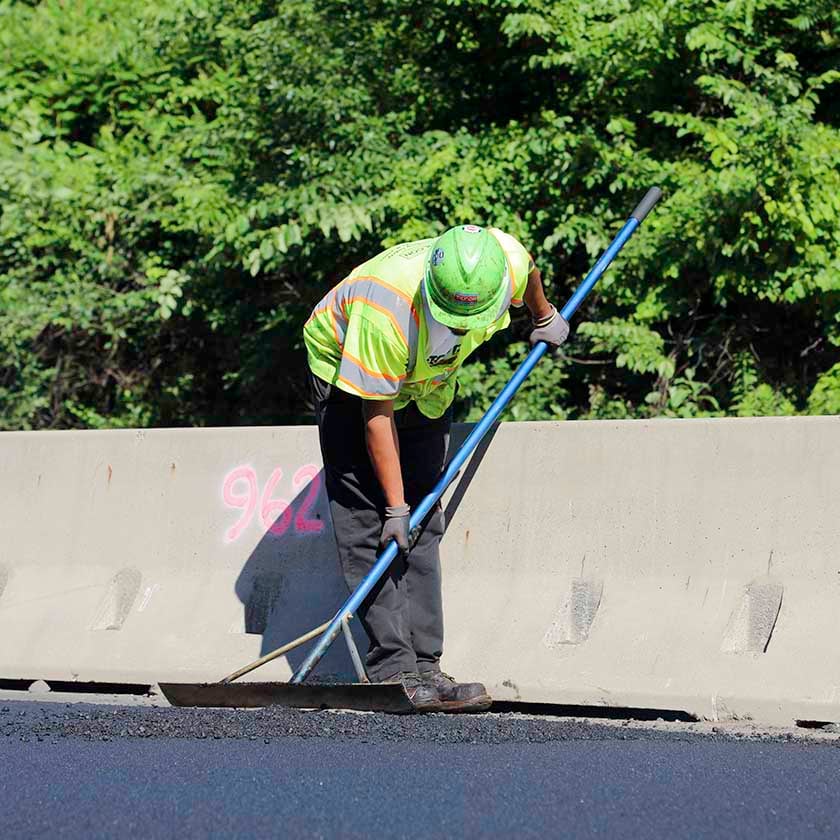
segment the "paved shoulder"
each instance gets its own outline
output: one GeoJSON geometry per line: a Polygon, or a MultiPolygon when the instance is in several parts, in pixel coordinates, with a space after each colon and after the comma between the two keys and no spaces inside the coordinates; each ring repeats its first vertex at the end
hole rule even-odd
{"type": "Polygon", "coordinates": [[[43,837],[168,836],[175,834],[316,837],[558,836],[624,836],[831,837],[840,835],[840,799],[835,781],[840,773],[840,750],[834,745],[780,740],[745,740],[613,727],[576,721],[534,720],[505,716],[404,718],[279,710],[252,711],[112,708],[8,703],[0,708],[0,761],[3,767],[4,828],[13,836],[43,837]]]}

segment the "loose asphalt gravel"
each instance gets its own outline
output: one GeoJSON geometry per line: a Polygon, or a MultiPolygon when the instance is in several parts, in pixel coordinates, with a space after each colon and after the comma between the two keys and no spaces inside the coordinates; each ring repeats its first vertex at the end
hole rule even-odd
{"type": "Polygon", "coordinates": [[[694,733],[690,727],[653,729],[564,719],[506,715],[405,717],[288,710],[210,710],[0,701],[0,792],[4,837],[276,837],[357,837],[406,838],[519,836],[634,837],[716,836],[735,837],[840,837],[840,739],[802,740],[789,733],[767,738],[763,733],[694,733]]]}

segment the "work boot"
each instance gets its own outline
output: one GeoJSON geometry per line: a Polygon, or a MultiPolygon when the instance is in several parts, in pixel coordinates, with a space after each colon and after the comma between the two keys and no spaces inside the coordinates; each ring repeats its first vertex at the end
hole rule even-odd
{"type": "Polygon", "coordinates": [[[421,674],[424,686],[432,687],[438,696],[438,710],[448,712],[472,712],[488,710],[492,701],[484,685],[480,683],[458,683],[450,676],[440,671],[428,671],[421,674]]]}
{"type": "Polygon", "coordinates": [[[417,672],[401,672],[390,677],[385,681],[392,682],[400,682],[416,712],[440,711],[440,705],[437,691],[433,685],[426,683],[417,672]]]}

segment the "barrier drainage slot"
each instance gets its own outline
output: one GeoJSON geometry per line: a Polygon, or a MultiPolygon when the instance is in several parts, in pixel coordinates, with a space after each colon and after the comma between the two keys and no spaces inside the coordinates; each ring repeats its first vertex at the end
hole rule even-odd
{"type": "Polygon", "coordinates": [[[134,695],[144,696],[152,694],[152,686],[148,684],[114,683],[104,682],[84,682],[48,680],[47,682],[53,692],[65,692],[99,694],[134,695]]]}
{"type": "Polygon", "coordinates": [[[564,645],[579,645],[588,640],[593,622],[601,604],[604,585],[602,580],[587,578],[577,578],[572,580],[569,588],[565,594],[560,608],[553,622],[544,635],[543,644],[547,647],[552,648],[564,645]]]}
{"type": "Polygon", "coordinates": [[[767,652],[781,609],[784,589],[780,584],[754,581],[746,586],[741,598],[727,625],[721,648],[724,653],[751,653],[762,654],[767,652]]]}
{"type": "Polygon", "coordinates": [[[701,719],[697,716],[683,710],[642,708],[609,706],[596,706],[506,701],[497,701],[492,704],[490,711],[500,713],[517,713],[544,716],[594,718],[616,720],[625,720],[679,722],[694,723],[701,719]]]}
{"type": "Polygon", "coordinates": [[[142,574],[135,568],[124,568],[115,575],[109,583],[104,597],[100,604],[91,629],[98,631],[119,631],[123,626],[134,604],[142,582],[142,574]]]}
{"type": "Polygon", "coordinates": [[[0,678],[0,690],[11,691],[27,691],[34,680],[28,679],[6,679],[0,678]]]}
{"type": "Polygon", "coordinates": [[[265,635],[269,622],[271,613],[283,587],[283,576],[277,573],[263,571],[257,574],[253,579],[250,592],[245,605],[245,634],[252,634],[265,635]]]}
{"type": "Polygon", "coordinates": [[[42,680],[38,678],[14,679],[0,678],[0,690],[28,692],[31,686],[37,682],[44,682],[51,692],[57,692],[87,694],[122,695],[148,696],[152,694],[152,686],[148,684],[116,683],[106,682],[91,682],[52,680],[42,680]]]}

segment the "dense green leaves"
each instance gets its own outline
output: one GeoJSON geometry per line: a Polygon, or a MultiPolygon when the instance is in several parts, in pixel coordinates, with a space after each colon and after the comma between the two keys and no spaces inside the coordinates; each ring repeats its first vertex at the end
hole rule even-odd
{"type": "MultiPolygon", "coordinates": [[[[21,2],[0,1],[0,428],[296,422],[306,417],[305,359],[299,330],[314,302],[351,267],[385,245],[434,233],[460,221],[495,224],[521,238],[532,251],[554,299],[562,303],[647,187],[659,183],[667,195],[579,313],[571,342],[528,382],[508,415],[516,419],[840,413],[840,132],[836,92],[840,74],[840,10],[826,0],[587,0],[435,0],[424,5],[395,0],[286,0],[21,2]]],[[[478,416],[525,353],[526,320],[519,320],[462,372],[461,416],[478,416]]]]}

